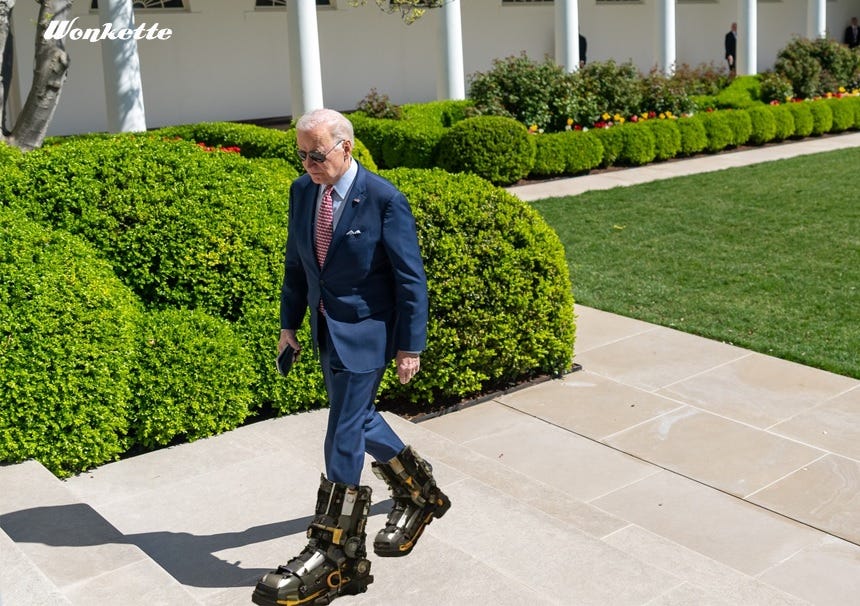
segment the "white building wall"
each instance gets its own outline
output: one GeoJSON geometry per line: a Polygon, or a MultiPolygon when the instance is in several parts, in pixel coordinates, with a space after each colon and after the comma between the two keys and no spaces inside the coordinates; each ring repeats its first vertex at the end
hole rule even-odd
{"type": "MultiPolygon", "coordinates": [[[[170,40],[138,41],[148,127],[214,120],[240,120],[290,115],[291,104],[287,52],[287,15],[285,10],[253,10],[254,0],[190,0],[190,12],[138,12],[136,22],[174,30],[170,40]]],[[[364,8],[349,7],[347,0],[334,0],[335,7],[317,9],[324,99],[326,106],[349,111],[373,88],[398,104],[434,100],[437,88],[439,13],[432,10],[414,24],[406,26],[397,15],[383,14],[372,0],[364,8]]],[[[493,60],[522,53],[539,60],[554,53],[554,8],[551,3],[502,5],[501,0],[461,0],[464,64],[468,84],[468,76],[491,69],[493,60]]],[[[595,0],[579,0],[580,31],[588,38],[588,62],[613,59],[619,63],[630,60],[645,73],[658,62],[658,0],[643,0],[639,4],[598,5],[595,0]]],[[[100,43],[66,40],[72,64],[49,134],[66,134],[107,130],[100,43]]],[[[731,22],[739,19],[739,0],[679,2],[676,9],[677,62],[693,66],[710,62],[723,67],[723,38],[731,22]]],[[[758,1],[758,71],[772,68],[778,51],[796,35],[806,35],[811,0],[758,1]]],[[[32,78],[33,44],[37,6],[35,2],[18,2],[15,9],[15,39],[21,95],[26,96],[32,78]]],[[[851,16],[860,16],[860,0],[827,0],[828,36],[840,40],[851,16]]],[[[71,11],[79,27],[98,27],[98,14],[89,10],[88,0],[78,0],[71,11]]]]}

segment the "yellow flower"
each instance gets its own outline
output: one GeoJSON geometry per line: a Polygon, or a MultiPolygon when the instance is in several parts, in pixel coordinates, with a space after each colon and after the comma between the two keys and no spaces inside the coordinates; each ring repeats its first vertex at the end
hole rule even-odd
{"type": "Polygon", "coordinates": [[[667,110],[665,113],[666,117],[670,118],[674,117],[673,116],[672,112],[667,110]]]}
{"type": "Polygon", "coordinates": [[[604,121],[608,121],[611,117],[608,113],[604,113],[602,116],[602,118],[604,121]]]}
{"type": "Polygon", "coordinates": [[[661,112],[659,115],[659,117],[662,121],[662,119],[666,119],[666,114],[661,112]]]}
{"type": "Polygon", "coordinates": [[[567,126],[572,126],[573,124],[573,120],[572,118],[568,118],[566,122],[567,126]]]}
{"type": "Polygon", "coordinates": [[[840,86],[838,90],[838,92],[843,93],[847,92],[844,86],[840,86]]]}
{"type": "Polygon", "coordinates": [[[613,120],[617,122],[619,122],[623,120],[623,119],[619,114],[615,114],[613,117],[613,120]]]}
{"type": "Polygon", "coordinates": [[[538,129],[537,125],[535,124],[533,124],[529,126],[529,132],[533,133],[537,131],[538,129]]]}

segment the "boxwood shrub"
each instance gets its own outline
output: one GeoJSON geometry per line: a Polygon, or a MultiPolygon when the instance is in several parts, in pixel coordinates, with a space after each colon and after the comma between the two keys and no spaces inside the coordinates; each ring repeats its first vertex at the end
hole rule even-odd
{"type": "Polygon", "coordinates": [[[474,107],[474,101],[468,100],[440,100],[421,103],[408,104],[402,105],[403,119],[412,123],[422,123],[433,126],[449,127],[458,122],[468,117],[469,109],[474,107]]]}
{"type": "Polygon", "coordinates": [[[766,106],[774,116],[775,128],[774,141],[783,141],[793,135],[795,131],[795,127],[794,118],[792,113],[786,105],[776,105],[772,106],[766,106]]]}
{"type": "Polygon", "coordinates": [[[535,162],[535,145],[533,138],[522,124],[511,118],[499,116],[478,116],[458,122],[446,131],[439,144],[437,165],[451,172],[468,172],[480,176],[497,185],[508,185],[516,182],[529,174],[535,162]]]}
{"type": "Polygon", "coordinates": [[[656,158],[656,142],[654,132],[643,123],[626,123],[622,125],[613,127],[621,132],[623,137],[623,147],[616,160],[618,165],[638,166],[650,163],[656,158]]]}
{"type": "Polygon", "coordinates": [[[66,476],[114,459],[126,450],[127,413],[131,392],[129,378],[134,368],[137,327],[142,309],[131,291],[116,278],[111,267],[92,247],[79,238],[62,231],[46,229],[13,209],[0,207],[0,387],[0,462],[12,463],[34,458],[58,476],[66,476]]]}
{"type": "Polygon", "coordinates": [[[761,89],[760,78],[758,75],[736,76],[728,86],[719,92],[716,97],[716,103],[718,108],[742,109],[746,109],[761,103],[761,89]]]}
{"type": "Polygon", "coordinates": [[[276,171],[269,160],[260,165],[233,153],[203,151],[199,146],[183,141],[167,141],[157,136],[119,136],[102,140],[77,140],[29,152],[21,164],[27,176],[20,182],[19,195],[33,215],[87,239],[111,262],[118,276],[151,307],[199,308],[232,321],[240,317],[245,303],[276,296],[282,267],[289,184],[298,174],[283,163],[276,171]]]}
{"type": "Polygon", "coordinates": [[[603,147],[603,157],[601,163],[601,167],[607,167],[615,164],[623,149],[624,143],[624,136],[620,129],[612,128],[598,128],[590,131],[600,142],[603,147]]]}
{"type": "Polygon", "coordinates": [[[741,109],[737,110],[729,110],[725,112],[721,112],[731,128],[732,134],[731,146],[740,146],[746,144],[750,137],[752,132],[752,126],[750,116],[746,110],[741,109]]]}
{"type": "Polygon", "coordinates": [[[749,137],[749,142],[754,145],[762,145],[775,139],[777,127],[774,113],[769,106],[756,106],[747,110],[751,124],[751,133],[749,137]]]}
{"type": "Polygon", "coordinates": [[[681,136],[681,142],[679,155],[686,156],[690,156],[701,152],[706,149],[708,142],[707,132],[703,123],[699,115],[681,118],[677,120],[677,126],[681,136]]]}
{"type": "Polygon", "coordinates": [[[567,131],[559,134],[565,145],[564,155],[565,159],[565,172],[569,174],[578,174],[587,172],[602,165],[604,154],[604,148],[599,137],[595,133],[599,131],[567,131]]]}
{"type": "Polygon", "coordinates": [[[813,131],[814,125],[814,121],[810,107],[811,103],[805,102],[793,102],[785,105],[791,113],[794,120],[795,128],[793,138],[799,139],[808,137],[813,131]]]}
{"type": "Polygon", "coordinates": [[[676,157],[681,150],[681,134],[676,120],[668,119],[651,119],[642,123],[650,129],[655,138],[655,159],[660,161],[670,159],[676,157]]]}
{"type": "Polygon", "coordinates": [[[853,129],[860,129],[860,97],[855,96],[842,99],[846,104],[850,106],[853,110],[855,119],[854,122],[853,129]]]}
{"type": "Polygon", "coordinates": [[[563,136],[565,133],[547,133],[535,138],[536,150],[535,161],[529,176],[537,178],[548,177],[564,174],[566,170],[567,148],[571,140],[563,136]]]}
{"type": "Polygon", "coordinates": [[[390,126],[385,131],[385,137],[382,143],[382,159],[385,166],[389,167],[432,168],[436,160],[439,143],[445,133],[446,128],[430,124],[401,121],[390,121],[390,126]]]}
{"type": "Polygon", "coordinates": [[[809,107],[813,121],[812,136],[818,136],[830,132],[833,125],[833,113],[830,107],[824,102],[810,102],[809,107]]]}
{"type": "Polygon", "coordinates": [[[418,226],[418,236],[428,276],[430,319],[428,327],[428,347],[422,355],[422,370],[408,386],[402,386],[390,368],[383,383],[382,398],[406,398],[414,402],[458,399],[491,385],[535,372],[559,372],[568,369],[572,358],[574,327],[572,291],[563,248],[557,236],[537,212],[516,197],[472,174],[450,174],[441,170],[396,169],[382,172],[409,198],[418,226]]]}
{"type": "Polygon", "coordinates": [[[229,323],[199,311],[164,309],[145,314],[140,333],[138,358],[130,382],[134,392],[129,413],[131,433],[136,444],[148,449],[167,445],[178,439],[192,441],[235,428],[243,422],[249,414],[253,400],[252,386],[255,373],[252,357],[229,323]]]}
{"type": "Polygon", "coordinates": [[[729,118],[727,117],[728,111],[717,111],[699,115],[707,135],[707,144],[706,149],[708,152],[715,153],[733,145],[735,135],[729,118]]]}
{"type": "Polygon", "coordinates": [[[832,125],[830,132],[838,133],[848,130],[854,127],[855,118],[854,113],[854,109],[850,103],[848,98],[833,98],[823,101],[828,105],[832,112],[832,125]]]}

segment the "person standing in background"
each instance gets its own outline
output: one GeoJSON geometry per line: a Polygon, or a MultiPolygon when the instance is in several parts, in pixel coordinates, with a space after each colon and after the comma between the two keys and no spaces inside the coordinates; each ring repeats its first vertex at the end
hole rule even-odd
{"type": "Polygon", "coordinates": [[[737,37],[737,22],[732,22],[730,31],[725,36],[724,44],[725,46],[725,58],[727,62],[731,77],[736,75],[736,59],[737,37]]]}
{"type": "Polygon", "coordinates": [[[856,16],[851,19],[850,25],[846,28],[843,41],[848,47],[852,49],[860,47],[860,26],[858,26],[858,20],[856,16]]]}
{"type": "Polygon", "coordinates": [[[587,40],[580,32],[579,37],[579,66],[580,68],[585,66],[587,59],[586,60],[587,48],[587,40]]]}

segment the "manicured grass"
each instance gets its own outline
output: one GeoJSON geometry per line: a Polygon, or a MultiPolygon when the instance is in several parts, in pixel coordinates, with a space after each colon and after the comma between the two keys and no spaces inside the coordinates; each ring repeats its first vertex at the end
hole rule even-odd
{"type": "Polygon", "coordinates": [[[662,325],[860,379],[860,148],[809,156],[630,187],[534,202],[535,207],[557,231],[565,247],[577,303],[662,325]]]}

